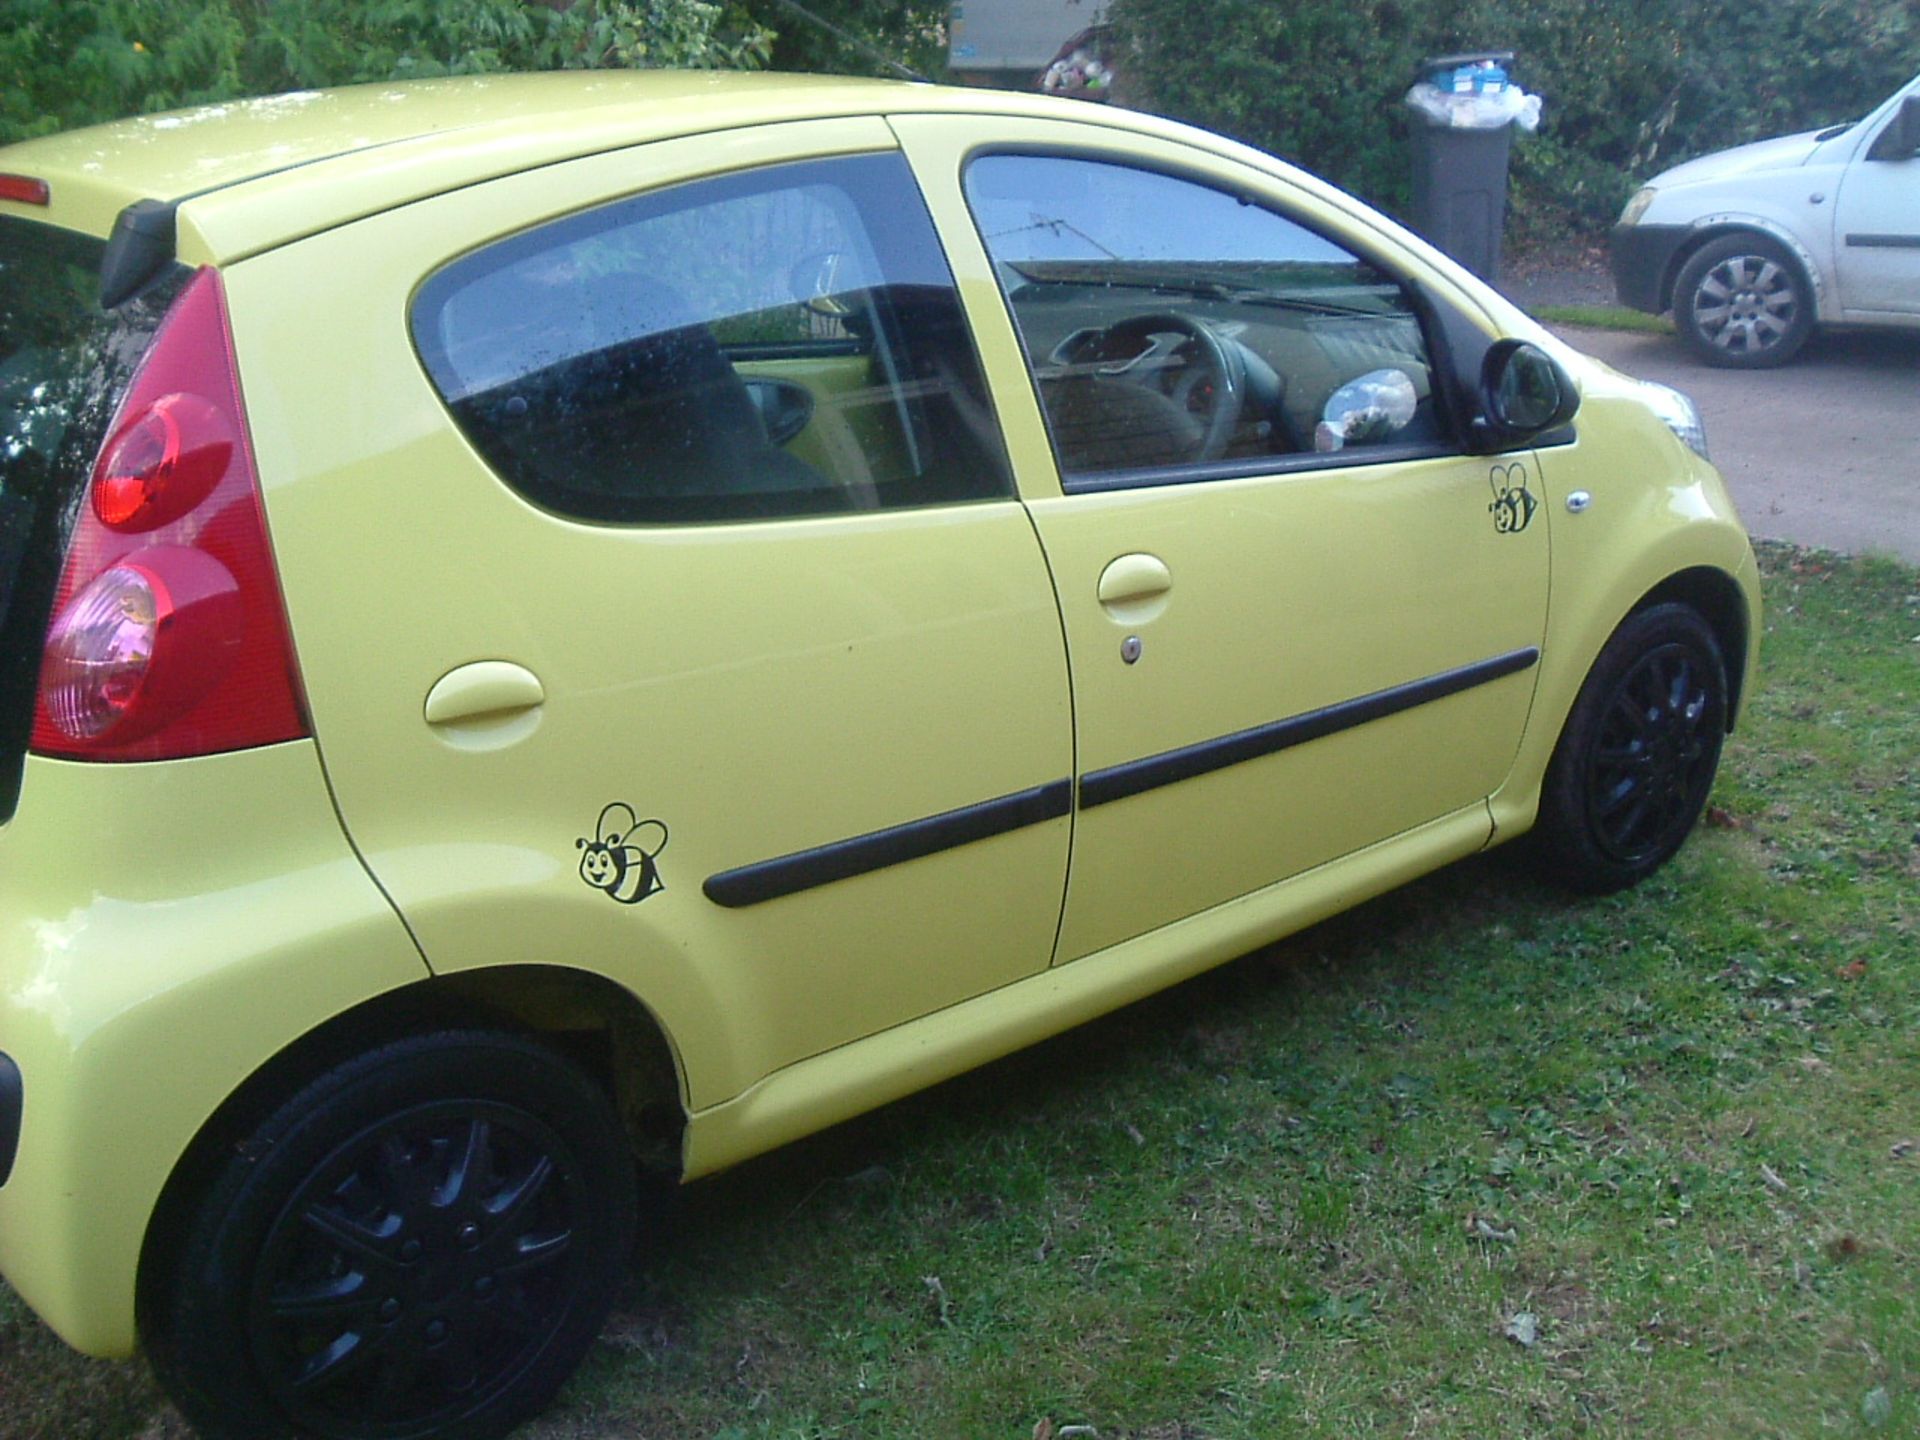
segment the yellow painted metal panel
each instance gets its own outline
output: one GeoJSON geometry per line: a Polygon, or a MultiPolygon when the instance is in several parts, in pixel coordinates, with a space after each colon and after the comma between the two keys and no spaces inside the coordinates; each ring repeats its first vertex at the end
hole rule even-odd
{"type": "Polygon", "coordinates": [[[456,77],[433,81],[377,83],[238,100],[119,120],[0,148],[0,170],[15,169],[110,198],[112,213],[135,199],[199,196],[226,236],[219,259],[476,181],[650,139],[770,121],[871,111],[896,84],[792,75],[740,75],[709,71],[606,71],[456,77]]]}
{"type": "Polygon", "coordinates": [[[0,1271],[62,1337],[89,1353],[126,1355],[133,1349],[133,1280],[148,1220],[169,1173],[202,1123],[267,1059],[341,1010],[428,974],[400,922],[346,845],[311,743],[301,742],[190,761],[117,766],[30,760],[19,810],[0,832],[0,1041],[21,1068],[26,1099],[20,1150],[11,1180],[0,1188],[0,1271]]]}
{"type": "Polygon", "coordinates": [[[1486,808],[1478,804],[1399,837],[1089,957],[785,1069],[734,1100],[690,1117],[686,1162],[690,1177],[707,1174],[987,1062],[1148,995],[1472,853],[1483,845],[1487,830],[1486,808]]]}
{"type": "Polygon", "coordinates": [[[892,144],[879,120],[776,127],[656,145],[518,176],[330,232],[231,268],[228,281],[250,418],[292,624],[321,745],[349,831],[439,971],[528,961],[585,967],[625,985],[656,1013],[683,1057],[690,1103],[709,1106],[783,1065],[1044,968],[1058,925],[1069,823],[1063,818],[745,909],[722,909],[701,893],[706,876],[1067,779],[1072,737],[1063,644],[1046,569],[1027,516],[1016,501],[705,527],[588,525],[538,511],[491,474],[453,428],[422,372],[405,327],[406,302],[418,279],[473,242],[641,188],[721,168],[892,144]],[[514,742],[486,750],[445,744],[422,720],[423,697],[456,664],[509,661],[537,676],[547,699],[514,742]],[[664,826],[660,892],[629,906],[584,883],[577,867],[607,804],[664,826]]]}
{"type": "Polygon", "coordinates": [[[1579,443],[1538,452],[1543,513],[1554,525],[1555,565],[1549,633],[1532,720],[1510,781],[1492,801],[1498,840],[1524,833],[1536,816],[1545,769],[1585,677],[1611,633],[1642,599],[1675,574],[1696,569],[1714,570],[1738,585],[1746,617],[1747,651],[1725,656],[1731,678],[1745,672],[1744,695],[1750,696],[1758,662],[1761,626],[1759,576],[1751,546],[1718,470],[1685,448],[1633,395],[1637,383],[1591,362],[1583,367],[1584,392],[1579,443]],[[1566,496],[1584,488],[1592,503],[1578,515],[1566,512],[1566,496]]]}
{"type": "MultiPolygon", "coordinates": [[[[1422,272],[1416,257],[1400,255],[1276,165],[1260,172],[1199,149],[1027,119],[961,125],[929,117],[895,117],[956,266],[999,393],[1019,396],[1009,415],[1019,473],[1055,577],[1072,657],[1080,775],[1266,725],[1541,644],[1547,610],[1548,524],[1501,535],[1489,515],[1490,476],[1531,457],[1445,457],[1063,495],[1022,354],[960,187],[967,157],[997,145],[1145,164],[1256,195],[1411,274],[1422,272]],[[1133,554],[1152,555],[1171,575],[1164,606],[1118,612],[1100,601],[1101,576],[1133,554]],[[1122,653],[1129,638],[1140,642],[1137,661],[1122,653]]],[[[1059,959],[1083,956],[1460,808],[1498,788],[1511,767],[1526,721],[1534,677],[1526,671],[1333,736],[1080,813],[1059,959]]]]}
{"type": "MultiPolygon", "coordinates": [[[[1434,460],[1061,498],[1033,506],[1058,581],[1073,659],[1081,775],[1316,711],[1541,644],[1546,602],[1547,526],[1498,536],[1487,516],[1485,460],[1434,460]],[[1175,582],[1165,614],[1146,623],[1120,623],[1097,602],[1098,575],[1115,556],[1147,548],[1166,561],[1175,582]],[[1128,636],[1141,641],[1139,659],[1129,664],[1121,649],[1128,636]]],[[[1089,953],[1465,806],[1500,786],[1519,746],[1535,678],[1526,670],[1401,713],[1080,813],[1061,960],[1089,953]]]]}

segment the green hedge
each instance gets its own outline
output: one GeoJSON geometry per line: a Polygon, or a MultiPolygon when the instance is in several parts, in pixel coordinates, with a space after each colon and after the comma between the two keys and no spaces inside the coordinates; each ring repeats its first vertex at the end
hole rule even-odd
{"type": "Polygon", "coordinates": [[[0,0],[0,142],[133,114],[241,96],[364,81],[495,72],[612,66],[721,66],[747,69],[766,63],[774,36],[748,13],[704,0],[580,0],[565,7],[512,0],[89,0],[0,0]]]}
{"type": "MultiPolygon", "coordinates": [[[[1113,0],[1114,17],[1130,50],[1127,78],[1140,103],[1234,135],[1303,164],[1386,209],[1405,214],[1409,190],[1405,93],[1423,57],[1455,50],[1513,49],[1517,81],[1546,99],[1544,127],[1515,144],[1511,228],[1518,241],[1604,228],[1638,180],[1681,158],[1768,135],[1856,117],[1920,68],[1920,0],[1113,0]]],[[[0,141],[183,104],[362,80],[604,65],[724,66],[879,71],[869,55],[801,23],[770,0],[0,0],[0,141]]],[[[925,69],[937,66],[944,40],[941,0],[809,0],[828,19],[925,69]]]]}
{"type": "Polygon", "coordinates": [[[1405,95],[1423,57],[1465,50],[1514,50],[1516,81],[1545,100],[1545,123],[1515,144],[1511,214],[1519,239],[1605,228],[1639,180],[1685,157],[1768,136],[1858,117],[1920,69],[1920,4],[1913,0],[1283,0],[1115,0],[1115,17],[1132,52],[1128,79],[1148,107],[1221,130],[1304,165],[1374,203],[1404,215],[1409,195],[1405,95]]]}
{"type": "Polygon", "coordinates": [[[779,68],[847,73],[888,73],[876,50],[930,73],[944,58],[946,5],[940,0],[809,0],[809,6],[855,42],[803,22],[777,0],[0,0],[0,143],[138,113],[245,96],[356,82],[507,71],[595,67],[779,68]]]}

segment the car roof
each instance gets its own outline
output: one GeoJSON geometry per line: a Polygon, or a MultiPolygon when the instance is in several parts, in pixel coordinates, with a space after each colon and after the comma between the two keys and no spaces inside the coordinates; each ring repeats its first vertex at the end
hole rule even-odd
{"type": "Polygon", "coordinates": [[[549,124],[567,124],[611,110],[659,109],[697,104],[715,123],[726,124],[728,110],[749,110],[782,93],[822,97],[838,90],[866,94],[889,88],[888,83],[792,75],[750,75],[694,71],[578,71],[481,75],[433,80],[367,84],[230,101],[121,120],[22,143],[6,154],[7,168],[85,174],[143,197],[173,200],[288,168],[401,142],[457,132],[523,133],[549,124]]]}
{"type": "MultiPolygon", "coordinates": [[[[786,120],[927,110],[1070,114],[1085,121],[1092,106],[1042,97],[886,81],[790,74],[695,71],[575,71],[381,83],[228,102],[113,122],[0,149],[0,170],[48,180],[52,204],[33,213],[4,203],[0,207],[104,237],[124,207],[142,200],[180,205],[180,258],[216,264],[435,193],[556,161],[679,135],[786,120]]],[[[1152,121],[1127,120],[1144,128],[1163,128],[1152,121]]]]}

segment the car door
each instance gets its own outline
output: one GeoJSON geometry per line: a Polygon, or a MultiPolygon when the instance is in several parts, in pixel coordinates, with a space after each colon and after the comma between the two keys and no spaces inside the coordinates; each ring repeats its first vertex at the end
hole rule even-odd
{"type": "Polygon", "coordinates": [[[1845,313],[1864,317],[1920,314],[1920,155],[1891,153],[1881,138],[1899,116],[1898,101],[1861,141],[1860,152],[1841,174],[1834,211],[1835,243],[1841,304],[1845,313]]]}
{"type": "Polygon", "coordinates": [[[500,180],[346,227],[234,269],[230,287],[268,506],[316,733],[346,829],[437,970],[550,965],[599,971],[653,1006],[680,1051],[695,1108],[726,1099],[773,1069],[1045,968],[1058,926],[1067,856],[1071,732],[1063,643],[1044,557],[1013,489],[991,407],[926,210],[883,122],[846,119],[666,142],[500,180]]]}
{"type": "Polygon", "coordinates": [[[1428,327],[1402,277],[1336,214],[1271,178],[1187,148],[1092,127],[1011,121],[989,138],[926,116],[895,118],[935,206],[990,359],[1004,388],[1028,381],[1040,414],[1009,421],[1020,477],[1060,595],[1074,681],[1078,809],[1059,960],[1073,960],[1481,803],[1510,770],[1527,714],[1545,618],[1548,544],[1528,455],[1483,459],[1462,454],[1436,383],[1428,327]]]}

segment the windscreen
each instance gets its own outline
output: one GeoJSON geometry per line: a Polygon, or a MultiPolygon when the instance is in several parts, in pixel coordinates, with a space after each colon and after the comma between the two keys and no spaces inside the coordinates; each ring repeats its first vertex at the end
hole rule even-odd
{"type": "Polygon", "coordinates": [[[0,216],[0,824],[11,817],[17,802],[42,647],[72,519],[112,414],[185,273],[179,266],[110,313],[99,306],[101,240],[20,218],[0,216]]]}

